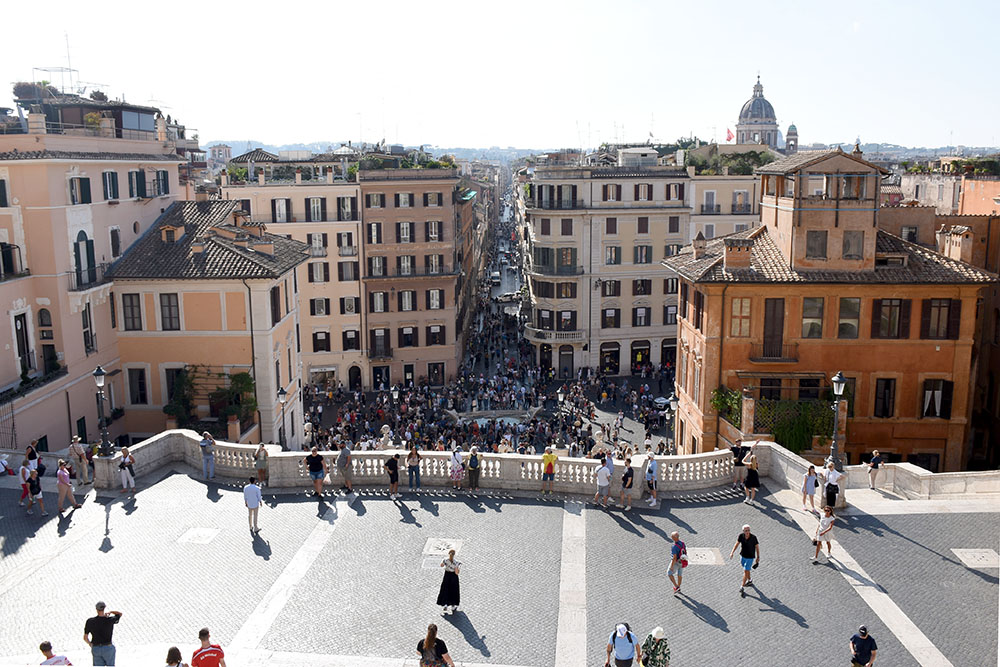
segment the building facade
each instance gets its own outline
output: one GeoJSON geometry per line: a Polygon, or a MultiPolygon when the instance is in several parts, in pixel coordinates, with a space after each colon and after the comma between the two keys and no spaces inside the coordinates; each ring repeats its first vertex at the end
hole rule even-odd
{"type": "Polygon", "coordinates": [[[918,172],[906,172],[901,175],[900,187],[902,191],[902,201],[933,207],[938,214],[959,214],[962,185],[962,176],[953,173],[937,172],[924,173],[918,172]]]}
{"type": "Polygon", "coordinates": [[[664,257],[677,252],[687,241],[691,215],[689,175],[685,169],[620,164],[616,166],[540,166],[535,168],[524,188],[518,188],[525,212],[523,234],[532,309],[526,335],[533,344],[537,366],[554,369],[560,377],[573,377],[584,366],[612,375],[628,374],[647,365],[673,361],[676,318],[676,275],[660,263],[664,257]]]}
{"type": "MultiPolygon", "coordinates": [[[[745,392],[759,400],[813,401],[830,397],[829,377],[841,370],[848,379],[845,456],[853,464],[876,448],[894,460],[909,460],[932,470],[960,470],[968,459],[978,301],[995,276],[878,229],[880,169],[859,156],[836,151],[799,153],[760,168],[761,227],[710,242],[699,242],[663,262],[680,273],[677,386],[680,401],[677,432],[679,451],[697,452],[728,445],[720,435],[722,417],[712,406],[712,393],[718,386],[745,392]],[[822,183],[821,194],[814,194],[815,183],[822,183]]],[[[756,425],[743,425],[744,432],[753,432],[756,425]]]]}
{"type": "Polygon", "coordinates": [[[692,208],[688,238],[693,240],[699,233],[708,239],[744,231],[757,224],[760,212],[759,203],[758,178],[752,175],[695,175],[695,167],[691,166],[687,168],[690,178],[690,197],[692,208]]]}
{"type": "Polygon", "coordinates": [[[1000,211],[1000,177],[992,175],[963,174],[961,180],[961,190],[958,213],[966,215],[997,215],[1000,211]]]}

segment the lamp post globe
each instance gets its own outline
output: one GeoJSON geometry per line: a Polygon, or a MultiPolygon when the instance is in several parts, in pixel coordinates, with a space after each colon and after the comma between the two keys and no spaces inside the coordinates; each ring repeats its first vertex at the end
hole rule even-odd
{"type": "Polygon", "coordinates": [[[285,433],[285,418],[284,416],[285,406],[287,399],[287,392],[282,386],[277,393],[277,397],[281,406],[281,425],[279,429],[279,443],[283,450],[286,450],[285,433]]]}
{"type": "Polygon", "coordinates": [[[834,400],[833,406],[834,414],[833,431],[828,462],[834,463],[835,469],[839,472],[843,472],[843,463],[839,455],[839,444],[838,440],[839,426],[840,404],[845,387],[847,383],[847,379],[840,370],[835,375],[831,377],[831,382],[833,386],[834,400]]]}
{"type": "Polygon", "coordinates": [[[98,412],[98,421],[101,437],[99,452],[100,456],[110,456],[112,452],[112,445],[109,439],[106,420],[104,413],[104,393],[103,389],[106,381],[106,373],[99,364],[92,373],[97,389],[96,397],[98,412]]]}

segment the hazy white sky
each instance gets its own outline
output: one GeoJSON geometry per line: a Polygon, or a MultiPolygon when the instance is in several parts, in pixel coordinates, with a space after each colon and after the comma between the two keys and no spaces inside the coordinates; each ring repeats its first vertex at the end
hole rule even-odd
{"type": "MultiPolygon", "coordinates": [[[[250,139],[276,144],[358,138],[413,144],[549,148],[594,145],[606,140],[667,140],[690,134],[723,140],[750,94],[758,70],[783,132],[794,121],[802,143],[862,140],[920,146],[995,145],[1000,91],[995,71],[996,2],[961,2],[948,7],[930,1],[742,2],[612,0],[471,2],[363,0],[355,2],[187,1],[82,3],[78,2],[5,2],[0,83],[33,79],[33,67],[66,65],[66,35],[80,81],[101,83],[110,96],[156,105],[199,132],[201,139],[250,139]]],[[[0,106],[12,106],[9,86],[0,93],[0,106]]]]}

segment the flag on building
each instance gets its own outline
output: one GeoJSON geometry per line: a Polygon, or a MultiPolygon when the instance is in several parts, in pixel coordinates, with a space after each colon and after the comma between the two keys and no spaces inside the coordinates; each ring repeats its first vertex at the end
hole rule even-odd
{"type": "Polygon", "coordinates": [[[727,128],[727,132],[726,139],[727,142],[733,140],[734,136],[731,130],[727,128]]]}

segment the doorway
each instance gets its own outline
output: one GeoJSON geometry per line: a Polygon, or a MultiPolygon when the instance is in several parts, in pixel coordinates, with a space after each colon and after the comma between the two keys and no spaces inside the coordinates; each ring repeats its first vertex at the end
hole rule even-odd
{"type": "Polygon", "coordinates": [[[17,352],[19,363],[20,372],[23,377],[33,370],[34,365],[29,344],[27,326],[27,313],[22,313],[14,316],[14,322],[17,352]]]}
{"type": "Polygon", "coordinates": [[[546,370],[552,368],[552,345],[542,343],[539,347],[539,368],[546,370]]]}
{"type": "Polygon", "coordinates": [[[349,370],[348,374],[349,384],[349,388],[352,392],[362,390],[361,375],[361,369],[357,366],[352,366],[349,370]]]}
{"type": "Polygon", "coordinates": [[[429,383],[433,386],[440,386],[444,384],[444,363],[441,362],[428,363],[428,375],[429,383]]]}
{"type": "Polygon", "coordinates": [[[620,370],[620,344],[615,342],[610,343],[602,343],[600,350],[600,362],[601,372],[607,375],[618,375],[620,370]]]}
{"type": "Polygon", "coordinates": [[[763,345],[763,357],[776,359],[782,357],[784,310],[784,298],[767,298],[765,302],[765,315],[763,345]]]}
{"type": "Polygon", "coordinates": [[[634,341],[631,345],[631,370],[632,374],[639,374],[644,366],[650,362],[650,345],[649,341],[642,341],[634,341]]]}
{"type": "Polygon", "coordinates": [[[374,366],[372,369],[372,390],[378,391],[387,389],[391,387],[390,376],[390,366],[374,366]]]}
{"type": "Polygon", "coordinates": [[[412,387],[414,384],[414,364],[404,364],[403,369],[403,381],[405,387],[412,387]]]}
{"type": "Polygon", "coordinates": [[[572,378],[574,372],[573,357],[574,357],[572,345],[564,345],[559,347],[559,360],[560,378],[572,378]]]}

